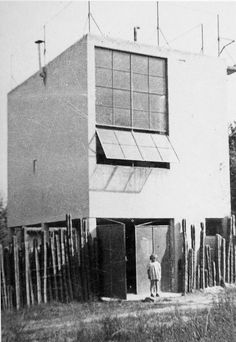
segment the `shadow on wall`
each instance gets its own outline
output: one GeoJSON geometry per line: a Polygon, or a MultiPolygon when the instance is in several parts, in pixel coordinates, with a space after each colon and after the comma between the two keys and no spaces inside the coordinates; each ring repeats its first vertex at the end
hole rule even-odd
{"type": "Polygon", "coordinates": [[[90,190],[97,191],[120,192],[133,193],[137,193],[141,192],[151,172],[151,168],[144,168],[128,166],[108,165],[97,164],[92,174],[90,184],[90,190]]]}

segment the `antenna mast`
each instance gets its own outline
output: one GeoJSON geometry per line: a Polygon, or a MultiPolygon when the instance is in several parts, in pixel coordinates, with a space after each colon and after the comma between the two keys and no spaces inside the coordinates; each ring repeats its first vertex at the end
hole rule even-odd
{"type": "Polygon", "coordinates": [[[43,52],[44,56],[44,68],[46,64],[46,28],[45,23],[43,27],[44,35],[44,48],[43,52]]]}
{"type": "Polygon", "coordinates": [[[91,30],[91,14],[90,5],[90,1],[88,1],[88,22],[89,34],[91,30]]]}
{"type": "Polygon", "coordinates": [[[159,30],[159,3],[157,0],[157,43],[158,47],[160,43],[159,30]]]}
{"type": "Polygon", "coordinates": [[[218,58],[220,55],[220,34],[219,30],[220,32],[219,23],[219,13],[217,16],[217,36],[218,50],[218,58]]]}
{"type": "Polygon", "coordinates": [[[203,24],[201,24],[201,53],[204,54],[204,35],[203,24]]]}

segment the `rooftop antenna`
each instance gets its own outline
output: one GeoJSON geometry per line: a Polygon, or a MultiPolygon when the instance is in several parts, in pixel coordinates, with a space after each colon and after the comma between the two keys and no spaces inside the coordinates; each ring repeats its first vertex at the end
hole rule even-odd
{"type": "Polygon", "coordinates": [[[40,77],[44,78],[43,79],[44,84],[46,84],[46,68],[44,67],[42,67],[41,58],[41,44],[46,42],[42,40],[38,40],[34,42],[36,43],[35,44],[39,45],[38,46],[38,50],[39,66],[39,73],[40,77]]]}
{"type": "Polygon", "coordinates": [[[44,35],[44,51],[43,49],[44,57],[44,68],[46,64],[46,28],[45,23],[43,27],[44,35]]]}
{"type": "Polygon", "coordinates": [[[218,57],[219,57],[225,48],[235,42],[236,41],[228,38],[226,38],[220,37],[220,28],[219,19],[219,15],[217,15],[217,33],[218,49],[218,57]],[[221,48],[221,40],[226,40],[230,42],[226,44],[221,48]]]}
{"type": "Polygon", "coordinates": [[[217,14],[217,36],[218,50],[218,58],[220,55],[220,36],[219,29],[220,31],[219,24],[219,14],[217,14]]]}
{"type": "Polygon", "coordinates": [[[89,34],[91,30],[91,12],[90,5],[90,1],[88,1],[88,22],[89,34]]]}
{"type": "Polygon", "coordinates": [[[204,54],[204,31],[203,24],[201,24],[201,53],[204,54]]]}
{"type": "Polygon", "coordinates": [[[139,26],[135,26],[134,29],[134,40],[136,43],[137,39],[137,30],[141,29],[140,28],[139,26]]]}
{"type": "Polygon", "coordinates": [[[157,44],[159,47],[160,43],[160,34],[159,36],[160,31],[159,26],[160,28],[159,19],[159,2],[157,2],[157,44]]]}

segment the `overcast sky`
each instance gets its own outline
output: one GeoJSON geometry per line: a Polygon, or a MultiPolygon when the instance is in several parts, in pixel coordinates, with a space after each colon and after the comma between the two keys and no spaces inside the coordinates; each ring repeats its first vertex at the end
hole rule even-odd
{"type": "MultiPolygon", "coordinates": [[[[81,37],[88,32],[88,1],[69,1],[65,2],[51,1],[15,1],[0,1],[0,119],[0,195],[6,198],[7,190],[7,93],[23,81],[38,69],[38,63],[37,50],[34,41],[38,39],[44,39],[44,32],[43,28],[45,24],[46,40],[46,62],[51,60],[81,37]]],[[[159,6],[160,28],[161,28],[160,41],[161,46],[197,53],[201,51],[201,23],[204,28],[204,54],[217,57],[217,14],[220,14],[220,24],[221,48],[236,38],[236,1],[222,2],[205,1],[197,2],[188,1],[184,2],[174,2],[160,1],[159,6]]],[[[91,32],[98,35],[102,34],[111,37],[133,40],[133,26],[141,26],[138,35],[138,42],[147,44],[156,45],[157,41],[156,21],[157,3],[153,1],[92,1],[91,6],[91,12],[95,21],[91,20],[91,32]]],[[[229,123],[236,120],[236,74],[228,76],[228,101],[229,107],[228,119],[229,123]]],[[[220,58],[225,58],[228,65],[236,64],[236,43],[227,46],[220,58]]]]}

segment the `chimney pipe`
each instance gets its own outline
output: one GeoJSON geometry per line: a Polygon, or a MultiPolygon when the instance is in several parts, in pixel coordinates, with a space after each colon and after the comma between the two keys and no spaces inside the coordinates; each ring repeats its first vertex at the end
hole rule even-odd
{"type": "Polygon", "coordinates": [[[41,43],[45,43],[45,41],[41,40],[37,40],[36,42],[35,40],[35,44],[39,45],[38,46],[38,50],[39,66],[39,73],[41,74],[39,74],[43,79],[45,85],[46,79],[46,68],[44,67],[42,67],[41,58],[41,43]]]}
{"type": "Polygon", "coordinates": [[[141,29],[139,28],[141,27],[135,26],[134,29],[134,40],[136,43],[137,39],[137,30],[141,29]]]}

